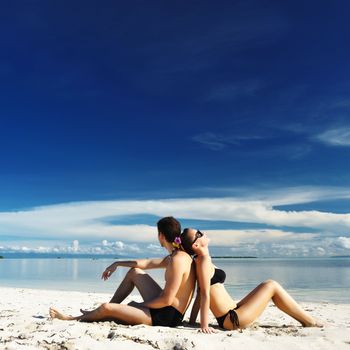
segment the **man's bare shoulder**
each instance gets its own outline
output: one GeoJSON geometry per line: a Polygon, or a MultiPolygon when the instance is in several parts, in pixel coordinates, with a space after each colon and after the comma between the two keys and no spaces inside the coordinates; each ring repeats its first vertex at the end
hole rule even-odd
{"type": "Polygon", "coordinates": [[[192,259],[190,255],[185,252],[181,250],[177,250],[172,256],[173,261],[184,263],[187,263],[192,262],[192,259]]]}

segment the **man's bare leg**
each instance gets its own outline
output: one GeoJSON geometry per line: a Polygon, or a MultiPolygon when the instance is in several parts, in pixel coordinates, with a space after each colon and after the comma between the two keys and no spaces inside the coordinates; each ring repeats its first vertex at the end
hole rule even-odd
{"type": "MultiPolygon", "coordinates": [[[[123,302],[130,294],[136,286],[144,301],[148,301],[153,299],[157,297],[161,294],[162,290],[160,286],[146,273],[142,269],[136,268],[131,268],[127,273],[123,280],[117,289],[115,293],[109,303],[115,303],[119,304],[123,302]]],[[[83,315],[88,313],[93,310],[88,310],[80,309],[80,311],[83,315]]]]}
{"type": "Polygon", "coordinates": [[[117,289],[115,293],[109,303],[116,303],[120,304],[127,298],[136,286],[141,295],[144,301],[148,301],[155,298],[159,296],[162,291],[161,287],[146,273],[142,269],[136,268],[131,268],[128,272],[123,280],[117,289]]]}
{"type": "Polygon", "coordinates": [[[62,320],[75,320],[85,322],[89,322],[100,321],[108,319],[114,319],[122,322],[128,324],[132,325],[141,324],[152,325],[151,315],[148,308],[138,308],[131,306],[122,304],[105,303],[96,309],[79,316],[73,317],[75,316],[66,315],[54,308],[50,308],[49,313],[52,318],[56,318],[62,320]]]}

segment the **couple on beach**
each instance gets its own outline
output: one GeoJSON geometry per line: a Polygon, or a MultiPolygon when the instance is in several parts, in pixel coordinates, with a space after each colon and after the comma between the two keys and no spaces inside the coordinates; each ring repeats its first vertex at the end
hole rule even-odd
{"type": "Polygon", "coordinates": [[[175,327],[181,324],[184,315],[191,301],[197,281],[197,295],[193,304],[190,317],[190,324],[195,324],[199,310],[201,331],[205,333],[212,333],[216,331],[209,326],[209,309],[214,314],[220,327],[228,330],[243,329],[253,322],[263,311],[271,299],[278,308],[298,321],[305,327],[321,326],[312,316],[305,312],[287,292],[276,281],[268,280],[260,284],[239,302],[235,302],[230,296],[224,287],[225,275],[224,271],[215,267],[211,261],[208,245],[209,241],[205,234],[198,230],[187,228],[182,231],[180,224],[174,217],[165,217],[157,222],[159,244],[170,253],[163,259],[142,259],[131,261],[118,261],[109,266],[102,274],[102,278],[107,281],[119,265],[130,269],[116,291],[109,303],[105,303],[91,311],[81,310],[82,314],[76,317],[65,315],[54,308],[50,308],[50,317],[65,320],[75,320],[88,322],[108,320],[113,320],[119,323],[132,325],[143,324],[155,326],[162,326],[175,327]],[[154,268],[165,268],[165,286],[163,290],[144,270],[154,268]],[[130,294],[136,286],[144,301],[139,303],[133,301],[128,304],[121,304],[130,294]]]}

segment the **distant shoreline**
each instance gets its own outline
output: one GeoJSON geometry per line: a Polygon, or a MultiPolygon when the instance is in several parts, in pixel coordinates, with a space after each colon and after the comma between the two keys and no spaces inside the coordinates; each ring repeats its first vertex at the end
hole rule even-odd
{"type": "Polygon", "coordinates": [[[259,257],[253,256],[212,256],[213,259],[256,259],[259,257]]]}

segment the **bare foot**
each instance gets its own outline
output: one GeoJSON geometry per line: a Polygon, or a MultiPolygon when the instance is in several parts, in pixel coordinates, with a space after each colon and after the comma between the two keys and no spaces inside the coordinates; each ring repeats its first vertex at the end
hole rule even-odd
{"type": "Polygon", "coordinates": [[[321,321],[314,319],[313,322],[309,323],[303,323],[302,326],[305,327],[312,327],[323,328],[325,326],[321,321]]]}
{"type": "Polygon", "coordinates": [[[56,318],[62,320],[74,320],[74,317],[65,315],[60,312],[56,309],[51,307],[49,310],[50,317],[53,319],[56,318]]]}

